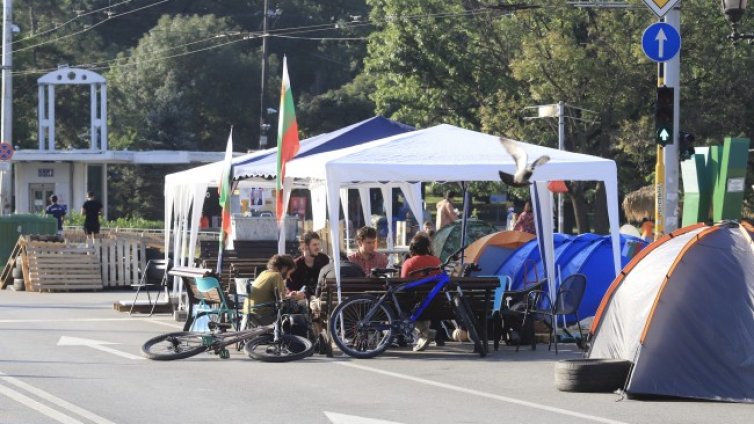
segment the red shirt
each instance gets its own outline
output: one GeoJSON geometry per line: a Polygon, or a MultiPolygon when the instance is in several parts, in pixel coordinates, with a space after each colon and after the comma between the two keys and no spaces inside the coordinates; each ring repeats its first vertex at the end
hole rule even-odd
{"type": "Polygon", "coordinates": [[[420,274],[408,275],[413,271],[425,268],[438,266],[442,263],[439,258],[431,255],[417,255],[406,260],[403,264],[401,270],[401,278],[418,278],[439,273],[439,269],[431,271],[423,275],[420,274]]]}

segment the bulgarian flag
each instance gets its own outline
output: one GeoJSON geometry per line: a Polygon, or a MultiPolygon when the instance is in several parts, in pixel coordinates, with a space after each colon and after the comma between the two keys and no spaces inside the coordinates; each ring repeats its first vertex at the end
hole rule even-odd
{"type": "MultiPolygon", "coordinates": [[[[219,204],[222,209],[222,224],[219,236],[220,248],[220,258],[224,249],[233,249],[233,245],[231,235],[231,219],[230,208],[232,189],[232,160],[233,154],[232,127],[227,143],[225,155],[223,163],[222,175],[219,181],[218,191],[219,195],[219,204]]],[[[217,261],[219,266],[221,261],[217,261]]]]}
{"type": "Polygon", "coordinates": [[[283,64],[283,75],[281,91],[281,98],[279,112],[278,131],[278,135],[276,197],[276,215],[278,223],[282,223],[284,214],[283,205],[283,183],[285,175],[285,169],[286,163],[296,155],[299,149],[299,142],[298,127],[296,119],[293,99],[287,67],[287,59],[284,55],[283,64]]]}

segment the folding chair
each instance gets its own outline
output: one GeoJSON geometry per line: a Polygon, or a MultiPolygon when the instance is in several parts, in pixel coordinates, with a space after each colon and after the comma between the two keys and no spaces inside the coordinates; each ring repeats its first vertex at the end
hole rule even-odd
{"type": "Polygon", "coordinates": [[[168,272],[171,267],[171,263],[170,259],[150,259],[147,263],[144,270],[142,270],[141,277],[139,282],[131,285],[137,289],[132,305],[129,311],[129,315],[131,315],[137,303],[138,297],[142,290],[146,293],[149,304],[151,308],[149,316],[152,316],[159,300],[160,294],[165,290],[165,297],[168,298],[168,288],[167,284],[168,278],[168,272]],[[149,290],[149,286],[159,286],[156,296],[153,303],[149,290]],[[161,274],[157,282],[154,274],[158,272],[161,274]]]}
{"type": "MultiPolygon", "coordinates": [[[[554,341],[556,354],[558,353],[558,344],[556,335],[558,328],[557,317],[563,315],[575,315],[580,337],[577,344],[580,349],[583,342],[583,333],[578,315],[578,309],[584,296],[587,280],[585,274],[572,274],[563,281],[558,289],[556,298],[554,303],[550,301],[546,287],[542,290],[534,290],[529,293],[529,305],[524,314],[524,324],[529,315],[539,315],[544,317],[543,322],[551,327],[548,349],[550,349],[554,341]]],[[[570,336],[570,334],[564,326],[563,330],[570,336]]]]}

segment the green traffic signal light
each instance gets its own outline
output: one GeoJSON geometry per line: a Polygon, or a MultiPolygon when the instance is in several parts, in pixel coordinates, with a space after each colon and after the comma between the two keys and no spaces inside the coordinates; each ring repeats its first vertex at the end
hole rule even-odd
{"type": "Polygon", "coordinates": [[[655,110],[655,142],[663,146],[673,143],[673,126],[674,104],[674,87],[660,86],[657,89],[657,98],[655,110]]]}

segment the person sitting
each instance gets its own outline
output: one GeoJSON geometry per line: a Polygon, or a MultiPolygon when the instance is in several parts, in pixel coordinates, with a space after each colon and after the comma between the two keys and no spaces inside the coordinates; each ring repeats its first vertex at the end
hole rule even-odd
{"type": "Polygon", "coordinates": [[[291,274],[290,278],[286,282],[286,286],[288,290],[297,291],[302,291],[302,288],[310,295],[314,292],[321,269],[329,263],[329,257],[321,252],[321,243],[319,235],[311,230],[303,234],[301,241],[301,249],[302,255],[298,257],[294,260],[296,268],[291,274]]]}
{"type": "MultiPolygon", "coordinates": [[[[321,291],[326,285],[326,280],[336,278],[336,273],[333,261],[321,268],[315,293],[309,303],[315,334],[320,334],[322,329],[319,318],[321,310],[321,304],[320,295],[321,291]]],[[[349,261],[347,255],[341,251],[340,256],[340,272],[341,278],[358,277],[366,277],[360,266],[349,261]]]]}
{"type": "Polygon", "coordinates": [[[358,247],[358,251],[348,257],[349,261],[359,265],[366,276],[371,276],[371,270],[375,268],[386,268],[388,263],[388,257],[384,254],[376,251],[377,245],[377,232],[375,228],[366,226],[359,229],[356,234],[356,239],[358,247]]]}
{"type": "MultiPolygon", "coordinates": [[[[412,239],[409,246],[409,257],[403,264],[401,271],[401,278],[419,278],[439,273],[439,269],[426,270],[423,272],[416,272],[424,269],[434,267],[438,267],[443,262],[437,257],[432,255],[431,248],[431,241],[426,233],[420,232],[415,235],[412,239]]],[[[435,339],[436,331],[429,328],[430,321],[417,321],[415,324],[415,344],[413,348],[414,351],[421,351],[425,350],[431,341],[435,339]]]]}
{"type": "Polygon", "coordinates": [[[244,306],[244,313],[250,314],[252,319],[259,325],[268,325],[273,323],[277,317],[273,306],[277,299],[276,293],[279,293],[285,299],[301,300],[305,298],[305,293],[296,291],[288,291],[285,286],[285,281],[296,268],[294,261],[289,255],[273,255],[267,263],[267,269],[258,275],[252,284],[253,288],[250,297],[246,299],[244,306]]]}

